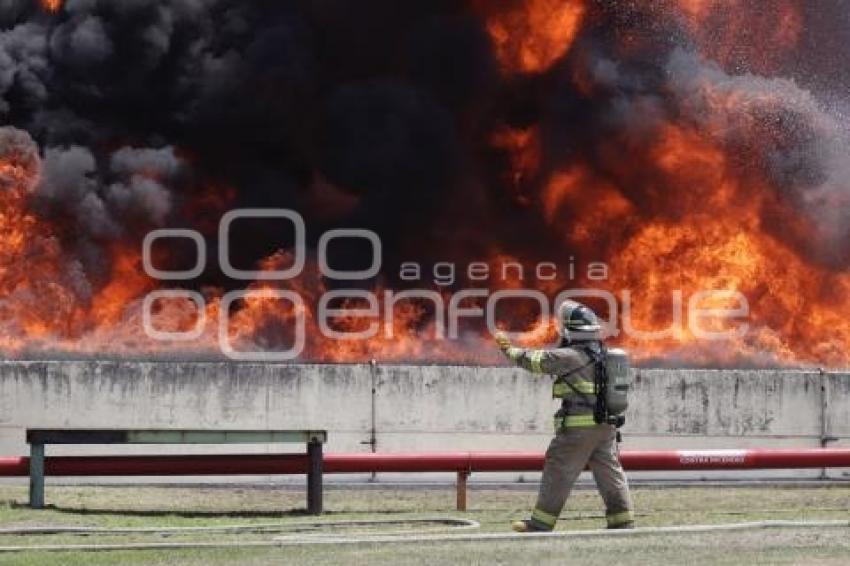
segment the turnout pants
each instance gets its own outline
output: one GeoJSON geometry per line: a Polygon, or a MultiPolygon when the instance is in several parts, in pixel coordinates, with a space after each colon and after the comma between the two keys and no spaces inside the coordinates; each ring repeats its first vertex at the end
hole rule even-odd
{"type": "Polygon", "coordinates": [[[551,442],[546,453],[543,474],[536,506],[532,513],[532,520],[541,527],[549,529],[554,527],[576,480],[585,467],[589,465],[601,496],[605,504],[608,527],[617,527],[633,521],[632,503],[626,477],[619,461],[616,446],[616,428],[607,424],[597,424],[589,427],[566,428],[559,431],[551,442]]]}

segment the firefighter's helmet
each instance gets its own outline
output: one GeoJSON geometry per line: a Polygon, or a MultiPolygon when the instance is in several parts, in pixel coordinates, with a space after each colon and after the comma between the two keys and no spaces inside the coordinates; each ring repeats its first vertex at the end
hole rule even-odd
{"type": "Polygon", "coordinates": [[[592,310],[584,305],[575,301],[567,300],[560,305],[558,312],[559,316],[560,328],[562,337],[569,342],[574,342],[594,340],[599,340],[601,328],[598,318],[592,310]]]}

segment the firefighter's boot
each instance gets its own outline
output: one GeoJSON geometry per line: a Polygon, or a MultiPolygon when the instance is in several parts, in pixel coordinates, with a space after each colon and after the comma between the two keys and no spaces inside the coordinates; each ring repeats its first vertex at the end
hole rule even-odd
{"type": "Polygon", "coordinates": [[[528,520],[514,521],[511,526],[514,531],[522,533],[535,532],[548,532],[552,531],[552,528],[548,526],[538,522],[533,519],[526,519],[528,520]]]}

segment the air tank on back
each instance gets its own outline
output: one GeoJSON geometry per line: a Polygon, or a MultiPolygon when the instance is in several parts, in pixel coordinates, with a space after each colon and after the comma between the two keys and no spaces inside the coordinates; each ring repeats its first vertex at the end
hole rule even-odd
{"type": "Polygon", "coordinates": [[[631,384],[630,365],[628,355],[624,350],[616,348],[607,349],[606,366],[607,381],[606,402],[609,414],[614,415],[620,415],[624,413],[628,405],[628,395],[631,384]]]}

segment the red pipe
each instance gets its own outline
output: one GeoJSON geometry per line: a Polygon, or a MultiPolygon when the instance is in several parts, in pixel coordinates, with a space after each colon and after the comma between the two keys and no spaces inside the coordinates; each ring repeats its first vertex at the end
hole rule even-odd
{"type": "Polygon", "coordinates": [[[543,453],[495,452],[431,452],[429,453],[382,453],[330,454],[325,457],[325,469],[331,472],[345,473],[356,472],[453,472],[457,471],[496,472],[541,470],[543,466],[543,453]]]}
{"type": "MultiPolygon", "coordinates": [[[[62,456],[46,458],[46,473],[50,476],[108,476],[253,475],[306,474],[307,455],[297,454],[272,455],[266,454],[234,455],[116,456],[62,456]]],[[[624,469],[635,471],[660,471],[850,467],[850,449],[800,449],[778,450],[747,449],[731,450],[628,451],[620,454],[624,469]]],[[[485,472],[540,471],[543,464],[543,453],[475,452],[441,452],[437,453],[372,453],[326,454],[324,458],[324,472],[329,473],[414,472],[485,472]]],[[[0,458],[0,476],[28,476],[29,463],[26,457],[0,458]]]]}

